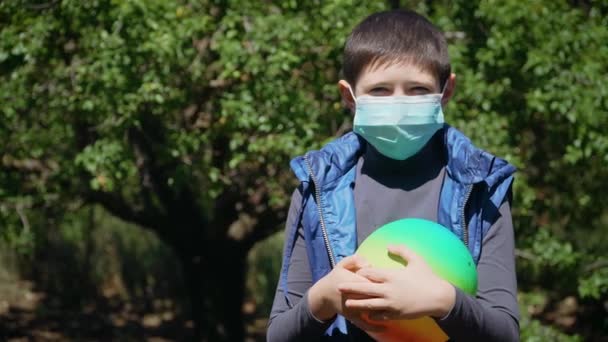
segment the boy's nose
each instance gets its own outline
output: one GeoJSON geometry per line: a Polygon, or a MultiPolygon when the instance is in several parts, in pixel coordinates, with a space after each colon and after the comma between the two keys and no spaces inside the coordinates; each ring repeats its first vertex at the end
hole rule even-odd
{"type": "Polygon", "coordinates": [[[393,89],[393,93],[392,96],[402,96],[407,95],[404,88],[400,87],[396,87],[393,89]]]}

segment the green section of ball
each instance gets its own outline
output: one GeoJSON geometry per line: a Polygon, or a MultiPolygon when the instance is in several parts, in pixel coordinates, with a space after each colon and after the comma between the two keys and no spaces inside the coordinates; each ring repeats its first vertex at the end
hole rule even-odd
{"type": "Polygon", "coordinates": [[[435,273],[435,274],[469,294],[475,295],[477,288],[477,273],[475,264],[467,248],[461,240],[448,229],[437,223],[428,220],[413,218],[408,218],[391,222],[379,228],[364,240],[357,250],[357,254],[363,257],[375,267],[386,268],[402,267],[407,263],[399,257],[388,253],[387,249],[388,245],[404,245],[415,252],[424,259],[435,273]]]}

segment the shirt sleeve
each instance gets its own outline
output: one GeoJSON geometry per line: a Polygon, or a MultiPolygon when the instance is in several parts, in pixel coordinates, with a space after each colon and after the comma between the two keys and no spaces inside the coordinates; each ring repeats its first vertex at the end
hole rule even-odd
{"type": "MultiPolygon", "coordinates": [[[[285,294],[278,283],[267,329],[267,341],[271,342],[282,341],[305,341],[318,340],[331,323],[320,321],[314,317],[309,308],[307,297],[308,290],[312,285],[312,277],[309,264],[302,227],[298,224],[298,230],[291,258],[288,267],[287,283],[289,303],[287,302],[285,294]]],[[[301,193],[296,189],[293,193],[286,223],[286,230],[292,229],[295,225],[301,204],[301,193]]],[[[287,240],[290,234],[285,234],[287,240]]],[[[284,245],[288,245],[286,240],[284,245]]]]}
{"type": "Polygon", "coordinates": [[[505,201],[499,209],[500,217],[489,230],[483,241],[480,259],[477,267],[478,275],[478,291],[476,296],[471,296],[456,288],[456,299],[454,307],[448,315],[437,322],[450,338],[455,341],[519,341],[519,312],[517,300],[517,286],[515,269],[514,240],[514,232],[509,202],[505,201]]]}

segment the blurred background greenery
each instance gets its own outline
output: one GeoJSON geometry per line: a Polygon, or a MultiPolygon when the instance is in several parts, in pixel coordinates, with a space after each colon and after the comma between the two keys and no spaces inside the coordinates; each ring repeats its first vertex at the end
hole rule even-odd
{"type": "Polygon", "coordinates": [[[446,32],[459,88],[446,113],[449,122],[469,135],[477,145],[504,157],[518,167],[514,202],[522,341],[608,341],[608,198],[608,137],[603,130],[608,126],[608,2],[600,0],[478,1],[374,1],[86,0],[5,0],[0,2],[0,277],[0,339],[69,340],[200,340],[213,341],[264,340],[264,329],[280,267],[283,222],[294,180],[288,169],[288,159],[350,130],[351,116],[342,109],[337,90],[342,48],[347,34],[357,22],[374,11],[404,6],[423,13],[446,32]]]}

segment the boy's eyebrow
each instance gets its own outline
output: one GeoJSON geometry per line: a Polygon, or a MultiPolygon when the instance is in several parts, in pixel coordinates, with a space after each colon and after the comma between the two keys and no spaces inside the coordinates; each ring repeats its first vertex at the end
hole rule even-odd
{"type": "Polygon", "coordinates": [[[393,84],[389,82],[380,81],[378,82],[373,82],[369,84],[365,85],[365,88],[370,88],[381,87],[392,86],[393,84]]]}
{"type": "Polygon", "coordinates": [[[421,86],[429,88],[433,88],[434,84],[429,83],[425,82],[416,81],[412,81],[407,83],[411,83],[413,85],[421,86]]]}
{"type": "MultiPolygon", "coordinates": [[[[372,82],[368,84],[364,85],[363,84],[364,88],[387,87],[393,87],[395,83],[383,81],[379,81],[377,82],[372,82]]],[[[429,88],[433,88],[434,84],[413,80],[409,80],[404,82],[404,84],[417,86],[421,86],[429,88]]]]}

